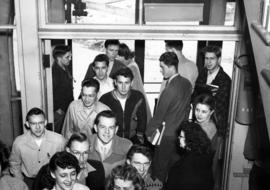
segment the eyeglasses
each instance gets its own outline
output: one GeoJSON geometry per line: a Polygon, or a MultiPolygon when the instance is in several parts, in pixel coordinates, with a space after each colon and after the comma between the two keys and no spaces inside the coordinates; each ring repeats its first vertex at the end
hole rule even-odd
{"type": "Polygon", "coordinates": [[[144,166],[142,167],[149,167],[151,163],[151,162],[140,163],[140,162],[133,161],[132,164],[135,166],[140,167],[144,166]]]}
{"type": "Polygon", "coordinates": [[[79,158],[80,157],[88,157],[89,153],[88,151],[82,152],[70,150],[73,155],[79,158]]]}
{"type": "Polygon", "coordinates": [[[34,126],[40,125],[38,126],[46,124],[45,123],[45,121],[41,121],[39,122],[29,122],[29,125],[33,126],[36,125],[34,126]]]}

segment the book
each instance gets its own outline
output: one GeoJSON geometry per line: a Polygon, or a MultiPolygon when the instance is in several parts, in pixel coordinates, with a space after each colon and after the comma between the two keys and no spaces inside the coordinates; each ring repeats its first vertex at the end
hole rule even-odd
{"type": "Polygon", "coordinates": [[[159,129],[156,129],[156,132],[152,135],[151,140],[152,145],[160,145],[162,139],[165,129],[165,122],[162,122],[162,124],[161,133],[159,129]]]}

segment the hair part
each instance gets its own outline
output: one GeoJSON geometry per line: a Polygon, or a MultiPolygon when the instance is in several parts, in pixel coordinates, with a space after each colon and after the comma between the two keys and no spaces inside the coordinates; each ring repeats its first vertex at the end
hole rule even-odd
{"type": "Polygon", "coordinates": [[[84,87],[94,87],[97,93],[98,93],[100,89],[100,85],[98,81],[96,79],[92,78],[88,78],[88,79],[83,80],[81,84],[82,89],[84,87]]]}

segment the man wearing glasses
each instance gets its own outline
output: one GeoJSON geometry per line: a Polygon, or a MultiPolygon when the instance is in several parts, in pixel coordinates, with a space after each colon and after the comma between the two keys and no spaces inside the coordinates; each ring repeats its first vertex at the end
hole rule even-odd
{"type": "Polygon", "coordinates": [[[56,133],[51,131],[46,130],[47,121],[46,121],[44,112],[38,108],[32,108],[27,114],[26,118],[26,122],[25,126],[28,129],[26,133],[17,137],[14,142],[12,147],[12,151],[9,159],[10,167],[10,172],[16,177],[24,180],[30,189],[31,189],[34,179],[40,168],[45,164],[47,164],[54,153],[59,151],[63,151],[65,146],[65,140],[62,135],[56,133]]]}
{"type": "Polygon", "coordinates": [[[67,139],[69,139],[72,134],[78,132],[82,132],[86,134],[88,138],[92,133],[93,126],[96,115],[100,112],[104,110],[110,110],[110,108],[104,104],[98,101],[97,100],[97,95],[99,91],[100,86],[98,81],[92,78],[85,80],[82,83],[81,95],[81,99],[75,100],[69,105],[65,118],[62,131],[63,136],[67,139]]]}
{"type": "Polygon", "coordinates": [[[86,135],[83,133],[74,133],[70,138],[66,146],[66,151],[72,154],[78,159],[81,170],[77,178],[78,178],[78,182],[87,186],[92,190],[102,190],[104,187],[104,182],[105,178],[104,169],[102,163],[98,161],[94,160],[89,160],[88,158],[90,145],[86,135]]]}
{"type": "Polygon", "coordinates": [[[145,189],[148,190],[161,190],[163,187],[163,185],[161,181],[156,178],[157,179],[153,179],[150,172],[149,171],[150,165],[151,167],[152,157],[152,153],[151,149],[145,146],[137,145],[133,145],[135,146],[132,146],[127,154],[127,161],[126,159],[127,164],[131,165],[136,168],[138,172],[144,180],[145,184],[145,189]]]}

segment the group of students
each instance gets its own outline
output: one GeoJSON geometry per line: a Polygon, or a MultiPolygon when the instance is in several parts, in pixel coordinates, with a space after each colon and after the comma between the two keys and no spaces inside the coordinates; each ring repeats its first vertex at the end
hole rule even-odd
{"type": "Polygon", "coordinates": [[[82,85],[81,94],[78,100],[73,100],[72,89],[72,76],[68,69],[71,58],[70,49],[66,46],[56,46],[53,52],[55,62],[52,69],[53,75],[54,117],[55,133],[46,129],[47,122],[43,111],[38,108],[31,109],[26,116],[26,122],[27,132],[15,139],[9,159],[10,173],[17,178],[24,180],[30,189],[89,189],[93,190],[112,189],[173,189],[177,188],[186,189],[218,189],[221,172],[220,158],[222,158],[223,142],[227,127],[227,118],[230,89],[230,79],[220,66],[221,60],[221,51],[219,47],[211,46],[204,48],[205,68],[199,72],[195,64],[187,59],[182,53],[183,45],[182,41],[165,40],[166,52],[161,55],[159,59],[161,71],[164,79],[153,117],[151,116],[138,67],[133,60],[133,54],[125,44],[120,44],[118,40],[106,40],[104,45],[107,53],[97,55],[89,67],[82,85]],[[162,133],[160,142],[157,147],[150,144],[157,133],[162,133]]]}

